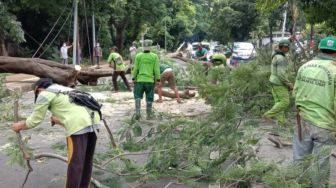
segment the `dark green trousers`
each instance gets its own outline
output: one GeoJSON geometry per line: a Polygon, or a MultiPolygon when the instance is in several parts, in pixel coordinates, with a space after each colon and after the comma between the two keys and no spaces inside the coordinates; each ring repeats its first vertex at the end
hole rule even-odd
{"type": "Polygon", "coordinates": [[[146,82],[136,82],[134,86],[134,99],[142,99],[143,97],[144,92],[146,96],[146,102],[153,102],[154,100],[154,83],[146,82]]]}

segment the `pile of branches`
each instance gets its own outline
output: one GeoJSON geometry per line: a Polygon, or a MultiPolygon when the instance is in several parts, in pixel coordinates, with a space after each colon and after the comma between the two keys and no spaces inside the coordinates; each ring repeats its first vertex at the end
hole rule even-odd
{"type": "MultiPolygon", "coordinates": [[[[212,110],[208,115],[200,114],[198,118],[180,117],[176,118],[168,114],[156,114],[155,121],[135,121],[131,119],[126,119],[119,133],[119,146],[104,153],[97,153],[95,161],[95,168],[110,176],[114,176],[131,176],[133,181],[137,181],[139,187],[149,181],[165,178],[172,180],[166,187],[175,184],[186,184],[197,187],[200,183],[218,182],[230,187],[249,187],[254,184],[259,183],[267,187],[304,187],[309,185],[308,171],[302,170],[302,165],[295,166],[264,162],[258,159],[256,155],[259,147],[260,132],[257,128],[259,123],[254,119],[259,118],[261,114],[273,104],[268,81],[270,70],[270,53],[260,54],[258,58],[248,64],[242,65],[233,71],[224,67],[212,69],[206,73],[203,66],[198,64],[192,64],[188,66],[189,82],[197,87],[200,95],[212,106],[212,110]],[[147,158],[146,164],[139,164],[129,158],[132,155],[140,155],[147,158]]],[[[109,180],[102,178],[101,182],[106,185],[109,180]]]]}

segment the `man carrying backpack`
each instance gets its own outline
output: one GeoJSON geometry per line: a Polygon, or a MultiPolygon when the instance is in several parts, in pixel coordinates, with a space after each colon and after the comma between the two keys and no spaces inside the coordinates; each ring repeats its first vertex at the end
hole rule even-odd
{"type": "Polygon", "coordinates": [[[93,163],[93,158],[97,137],[95,132],[98,128],[98,124],[100,123],[99,113],[88,108],[71,102],[69,95],[62,93],[74,90],[71,88],[65,87],[57,84],[53,84],[52,80],[48,78],[40,78],[35,85],[35,105],[33,113],[24,121],[13,123],[12,129],[17,132],[36,127],[43,121],[48,110],[53,114],[51,118],[52,124],[58,124],[64,127],[66,131],[68,154],[68,164],[66,184],[66,188],[72,188],[76,187],[84,188],[88,188],[90,183],[93,163]]]}
{"type": "Polygon", "coordinates": [[[134,68],[132,73],[134,84],[134,90],[135,106],[136,110],[135,117],[136,120],[140,119],[140,113],[141,101],[144,92],[146,95],[146,100],[147,106],[146,104],[147,119],[150,119],[152,114],[152,105],[154,98],[154,87],[156,82],[160,85],[160,64],[158,55],[150,51],[149,44],[145,43],[144,51],[136,55],[134,68]]]}
{"type": "Polygon", "coordinates": [[[269,79],[272,89],[272,93],[275,103],[273,107],[262,116],[267,120],[271,120],[272,118],[276,118],[278,124],[284,127],[285,123],[285,110],[288,108],[290,100],[289,97],[289,93],[293,88],[293,84],[289,80],[288,65],[288,61],[285,54],[289,52],[290,40],[280,40],[278,49],[274,53],[272,57],[271,71],[271,75],[269,79]]]}
{"type": "Polygon", "coordinates": [[[132,90],[130,86],[126,77],[126,72],[127,67],[124,63],[122,57],[117,51],[118,48],[115,46],[111,48],[111,52],[108,58],[108,61],[111,67],[111,63],[113,62],[114,71],[112,76],[112,80],[115,93],[116,92],[118,92],[118,87],[117,80],[119,75],[120,75],[129,91],[133,91],[132,90]]]}

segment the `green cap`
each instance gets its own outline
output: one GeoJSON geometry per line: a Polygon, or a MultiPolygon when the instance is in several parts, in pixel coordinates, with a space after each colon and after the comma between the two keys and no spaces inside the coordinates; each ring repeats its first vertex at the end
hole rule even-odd
{"type": "Polygon", "coordinates": [[[279,42],[279,47],[289,47],[290,45],[290,41],[288,39],[284,39],[279,42]]]}
{"type": "Polygon", "coordinates": [[[328,37],[321,39],[321,40],[319,44],[319,49],[325,49],[329,50],[336,51],[336,38],[332,37],[328,37]]]}

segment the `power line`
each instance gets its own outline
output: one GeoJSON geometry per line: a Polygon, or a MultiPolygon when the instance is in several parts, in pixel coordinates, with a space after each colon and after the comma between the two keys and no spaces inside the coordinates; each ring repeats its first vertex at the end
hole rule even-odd
{"type": "Polygon", "coordinates": [[[68,6],[65,6],[61,14],[58,18],[49,32],[45,38],[36,51],[32,57],[33,58],[34,58],[40,49],[44,44],[48,38],[49,36],[52,32],[62,16],[65,11],[67,7],[68,6]]]}
{"type": "Polygon", "coordinates": [[[85,1],[83,1],[84,3],[83,2],[84,8],[84,12],[86,27],[87,38],[88,40],[89,54],[92,66],[94,64],[93,59],[91,55],[91,48],[89,34],[88,23],[87,18],[86,5],[85,1]]]}
{"type": "Polygon", "coordinates": [[[54,38],[47,47],[40,55],[39,58],[48,50],[58,36],[60,34],[63,29],[63,28],[67,22],[67,21],[69,18],[71,14],[71,12],[70,12],[67,17],[65,21],[58,32],[54,38]]]}

